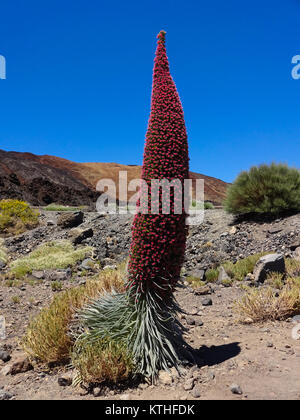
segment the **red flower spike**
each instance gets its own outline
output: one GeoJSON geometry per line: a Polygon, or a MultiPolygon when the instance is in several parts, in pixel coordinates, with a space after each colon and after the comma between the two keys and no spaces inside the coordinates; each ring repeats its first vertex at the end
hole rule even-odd
{"type": "Polygon", "coordinates": [[[172,292],[180,275],[180,271],[183,264],[187,231],[185,220],[183,185],[185,179],[189,178],[189,163],[187,137],[182,106],[173,80],[170,74],[165,45],[165,31],[159,31],[154,65],[151,107],[151,111],[146,138],[142,171],[142,177],[148,185],[148,192],[141,190],[141,203],[144,194],[148,194],[148,214],[137,213],[134,219],[132,230],[132,239],[128,269],[130,283],[136,282],[137,289],[142,290],[146,293],[149,287],[156,288],[156,292],[164,296],[172,292]],[[170,181],[178,178],[182,186],[182,198],[176,186],[170,193],[170,204],[171,214],[162,214],[165,207],[162,203],[161,193],[158,205],[159,215],[151,214],[151,179],[166,179],[170,181]],[[174,214],[174,204],[181,201],[182,214],[174,214]]]}

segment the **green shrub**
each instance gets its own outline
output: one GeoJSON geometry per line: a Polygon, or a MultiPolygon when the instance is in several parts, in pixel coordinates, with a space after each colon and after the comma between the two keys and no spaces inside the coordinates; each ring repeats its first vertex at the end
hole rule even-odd
{"type": "Polygon", "coordinates": [[[219,273],[218,269],[208,269],[205,274],[205,278],[206,282],[213,282],[217,281],[219,274],[219,273]]]}
{"type": "Polygon", "coordinates": [[[38,213],[30,208],[29,204],[23,201],[17,200],[7,199],[9,200],[0,200],[0,233],[5,234],[20,234],[28,229],[32,229],[38,225],[38,213]]]}
{"type": "Polygon", "coordinates": [[[33,251],[27,256],[16,260],[11,263],[11,271],[15,276],[20,278],[32,272],[32,270],[57,269],[64,269],[75,264],[78,261],[83,259],[92,252],[92,248],[87,246],[76,250],[69,240],[61,240],[59,241],[54,241],[43,244],[33,251]]]}
{"type": "Polygon", "coordinates": [[[263,214],[278,214],[287,211],[300,211],[300,171],[283,164],[277,164],[273,163],[269,165],[264,164],[259,166],[254,166],[248,171],[243,171],[228,189],[225,201],[225,208],[229,213],[238,214],[260,213],[263,214]]]}
{"type": "Polygon", "coordinates": [[[204,208],[205,210],[214,209],[214,205],[210,202],[204,202],[204,208]]]}
{"type": "Polygon", "coordinates": [[[210,202],[197,202],[196,200],[192,200],[191,205],[190,203],[191,209],[196,210],[200,210],[204,208],[205,210],[214,209],[214,205],[210,202]]]}

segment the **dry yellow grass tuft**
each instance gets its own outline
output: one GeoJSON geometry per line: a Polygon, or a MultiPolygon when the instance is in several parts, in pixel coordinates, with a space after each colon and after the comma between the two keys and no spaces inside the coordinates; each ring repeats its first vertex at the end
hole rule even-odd
{"type": "Polygon", "coordinates": [[[4,245],[4,241],[1,237],[0,240],[0,261],[5,262],[3,263],[7,263],[8,258],[7,256],[6,249],[4,245]]]}
{"type": "Polygon", "coordinates": [[[91,299],[95,298],[104,291],[111,291],[113,287],[117,291],[124,291],[124,265],[117,270],[106,270],[101,272],[98,279],[94,279],[88,280],[84,286],[76,287],[65,291],[54,297],[53,301],[49,307],[42,309],[38,316],[30,322],[22,342],[25,351],[34,359],[47,364],[56,363],[62,363],[70,360],[70,354],[73,344],[71,337],[68,334],[68,329],[71,321],[76,311],[81,308],[91,299]]]}
{"type": "Polygon", "coordinates": [[[100,341],[89,343],[85,340],[78,340],[75,345],[72,354],[72,364],[75,368],[77,372],[77,377],[75,382],[79,383],[94,384],[99,384],[104,382],[115,384],[126,381],[134,370],[133,358],[127,349],[127,347],[124,343],[116,342],[112,340],[100,341]]]}
{"type": "Polygon", "coordinates": [[[235,305],[235,309],[239,315],[242,322],[247,318],[251,318],[255,322],[270,320],[283,320],[298,314],[300,314],[300,278],[289,278],[281,290],[276,291],[271,287],[265,287],[257,289],[248,288],[245,295],[235,305]]]}

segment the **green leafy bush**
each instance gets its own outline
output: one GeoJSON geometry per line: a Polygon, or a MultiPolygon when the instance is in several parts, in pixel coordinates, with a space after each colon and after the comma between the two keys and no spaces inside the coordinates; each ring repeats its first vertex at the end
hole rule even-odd
{"type": "Polygon", "coordinates": [[[18,234],[33,228],[38,225],[38,212],[31,209],[28,203],[18,200],[9,199],[5,200],[0,200],[0,233],[5,234],[18,234]]]}
{"type": "Polygon", "coordinates": [[[264,164],[259,166],[254,166],[248,171],[243,171],[228,189],[225,204],[225,208],[229,213],[238,214],[260,213],[271,214],[278,214],[287,211],[296,211],[300,210],[300,171],[283,164],[277,164],[273,163],[269,165],[264,164]]]}

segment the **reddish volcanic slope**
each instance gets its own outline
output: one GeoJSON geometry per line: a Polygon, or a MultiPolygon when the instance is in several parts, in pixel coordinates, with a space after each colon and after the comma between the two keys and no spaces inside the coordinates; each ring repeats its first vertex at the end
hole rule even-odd
{"type": "MultiPolygon", "coordinates": [[[[34,205],[43,205],[55,202],[61,204],[78,205],[82,204],[93,205],[99,194],[95,190],[97,182],[101,179],[106,178],[114,180],[117,186],[117,198],[123,199],[119,195],[118,189],[119,171],[127,171],[128,181],[140,178],[141,172],[141,166],[129,165],[123,165],[115,163],[77,163],[62,158],[46,155],[40,156],[29,153],[9,152],[0,150],[0,199],[7,198],[16,198],[23,199],[34,205]]],[[[221,204],[224,198],[228,184],[218,179],[197,173],[190,172],[190,179],[204,179],[205,191],[205,200],[210,201],[217,205],[221,204]]],[[[134,193],[128,193],[129,197],[134,193]]]]}

